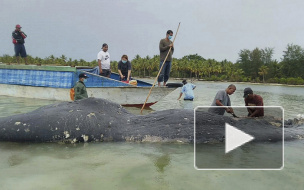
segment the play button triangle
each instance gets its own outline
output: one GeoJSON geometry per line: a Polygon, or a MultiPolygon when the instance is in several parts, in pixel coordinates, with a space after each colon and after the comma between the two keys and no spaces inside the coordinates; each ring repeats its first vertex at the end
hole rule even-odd
{"type": "Polygon", "coordinates": [[[254,137],[248,134],[247,134],[240,130],[226,123],[225,124],[225,153],[228,153],[233,150],[240,146],[241,146],[246,143],[251,141],[255,138],[254,137]]]}

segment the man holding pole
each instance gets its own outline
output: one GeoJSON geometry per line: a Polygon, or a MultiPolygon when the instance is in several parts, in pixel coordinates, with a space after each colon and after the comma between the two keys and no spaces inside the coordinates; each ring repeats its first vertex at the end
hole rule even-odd
{"type": "Polygon", "coordinates": [[[174,36],[173,42],[171,41],[173,34],[172,30],[168,30],[166,36],[166,38],[161,40],[160,43],[159,47],[160,49],[160,70],[150,90],[145,102],[142,107],[141,109],[141,113],[144,108],[147,101],[155,84],[156,84],[156,80],[158,80],[158,86],[160,86],[160,84],[163,80],[164,81],[163,85],[165,86],[167,81],[168,81],[171,67],[172,56],[174,49],[173,44],[177,35],[178,31],[179,31],[180,23],[179,24],[176,33],[175,38],[174,36]],[[167,75],[165,77],[165,68],[167,68],[166,71],[167,71],[167,75]],[[170,63],[166,64],[167,61],[170,63]],[[165,65],[166,65],[166,67],[162,67],[165,65]],[[170,61],[167,60],[169,58],[170,61]],[[164,57],[165,55],[165,59],[164,57]]]}
{"type": "Polygon", "coordinates": [[[174,51],[173,43],[171,40],[173,36],[173,32],[172,30],[168,30],[166,34],[166,38],[160,40],[159,46],[160,52],[160,69],[162,68],[158,78],[158,86],[161,86],[161,82],[163,82],[163,86],[166,86],[166,82],[168,81],[170,73],[171,68],[172,56],[172,55],[174,51]],[[162,67],[163,64],[163,69],[162,67]]]}

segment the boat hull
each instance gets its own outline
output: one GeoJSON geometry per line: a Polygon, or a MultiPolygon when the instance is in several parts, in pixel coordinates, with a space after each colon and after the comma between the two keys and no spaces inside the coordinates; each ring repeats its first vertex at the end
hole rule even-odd
{"type": "MultiPolygon", "coordinates": [[[[131,106],[141,106],[145,102],[151,88],[149,87],[102,87],[98,88],[87,88],[88,95],[89,97],[102,98],[115,102],[122,105],[131,106]]],[[[37,87],[31,86],[15,85],[5,84],[0,84],[1,92],[0,90],[0,95],[10,96],[17,97],[32,98],[53,100],[66,101],[71,101],[70,96],[70,89],[64,88],[37,87]]],[[[156,87],[152,90],[146,105],[147,107],[152,105],[176,89],[174,88],[156,87]]]]}

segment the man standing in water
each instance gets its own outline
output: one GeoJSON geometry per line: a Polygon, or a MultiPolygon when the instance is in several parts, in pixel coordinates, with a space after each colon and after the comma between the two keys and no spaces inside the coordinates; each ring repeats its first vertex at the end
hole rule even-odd
{"type": "Polygon", "coordinates": [[[229,106],[231,106],[230,97],[227,95],[232,95],[235,91],[236,90],[236,86],[232,84],[230,84],[226,90],[222,90],[218,91],[211,105],[212,106],[218,106],[218,108],[216,107],[210,107],[208,110],[208,112],[213,113],[220,115],[224,115],[225,111],[232,114],[234,113],[233,109],[229,106]]]}
{"type": "Polygon", "coordinates": [[[99,75],[106,77],[108,77],[109,78],[111,73],[110,64],[110,54],[108,52],[108,46],[105,42],[102,46],[102,50],[99,52],[97,56],[99,69],[99,75]]]}
{"type": "MultiPolygon", "coordinates": [[[[245,106],[258,106],[263,106],[263,99],[260,95],[254,94],[253,93],[252,89],[248,87],[244,89],[244,96],[245,106]]],[[[248,117],[260,117],[264,116],[264,108],[262,107],[251,107],[249,108],[247,107],[248,115],[248,117]]]]}
{"type": "Polygon", "coordinates": [[[188,100],[193,101],[194,98],[194,94],[193,90],[197,87],[193,84],[189,83],[188,84],[186,80],[183,80],[182,82],[184,86],[182,88],[179,98],[176,100],[180,100],[180,99],[184,93],[185,95],[184,100],[188,100]]]}
{"type": "Polygon", "coordinates": [[[160,86],[162,81],[164,87],[169,78],[171,68],[172,56],[174,52],[173,42],[171,40],[173,36],[173,32],[172,30],[168,30],[166,34],[166,38],[160,40],[159,46],[160,52],[160,69],[164,63],[164,65],[162,69],[158,78],[158,86],[160,86]],[[169,54],[166,60],[166,62],[165,59],[168,53],[169,52],[169,54]],[[171,48],[171,50],[169,49],[171,48]],[[170,50],[170,52],[168,51],[170,50]],[[163,62],[165,61],[165,63],[163,62]]]}
{"type": "Polygon", "coordinates": [[[14,45],[15,57],[16,55],[17,62],[19,65],[19,57],[20,55],[23,59],[24,58],[26,66],[28,64],[27,61],[27,56],[24,44],[25,42],[25,40],[24,40],[27,36],[21,29],[22,27],[18,24],[17,24],[14,31],[12,33],[12,41],[14,45]]]}

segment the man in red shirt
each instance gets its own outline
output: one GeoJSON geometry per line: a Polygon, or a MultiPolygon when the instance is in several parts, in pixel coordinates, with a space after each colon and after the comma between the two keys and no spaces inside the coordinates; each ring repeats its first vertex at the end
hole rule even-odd
{"type": "MultiPolygon", "coordinates": [[[[263,106],[263,99],[260,95],[254,94],[253,93],[252,89],[248,87],[244,89],[244,96],[245,106],[263,106]]],[[[247,107],[248,113],[248,117],[259,117],[264,116],[264,108],[262,107],[247,107]]]]}

